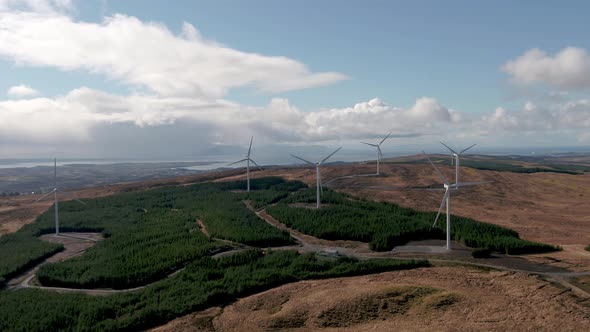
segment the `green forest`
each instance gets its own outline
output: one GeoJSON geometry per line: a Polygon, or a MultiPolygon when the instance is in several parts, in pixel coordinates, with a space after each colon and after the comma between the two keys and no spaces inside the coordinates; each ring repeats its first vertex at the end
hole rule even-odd
{"type": "Polygon", "coordinates": [[[15,291],[0,291],[0,331],[13,331],[134,331],[156,326],[180,316],[216,305],[224,305],[232,302],[241,297],[256,293],[287,283],[305,279],[314,279],[358,275],[429,266],[428,261],[401,261],[389,259],[359,261],[351,258],[330,259],[309,254],[303,255],[293,251],[280,251],[264,253],[259,250],[250,250],[225,258],[215,259],[205,256],[193,261],[183,270],[173,277],[165,279],[137,292],[116,294],[108,296],[92,296],[80,294],[63,294],[33,289],[27,289],[15,291]]]}
{"type": "MultiPolygon", "coordinates": [[[[387,251],[410,241],[428,239],[445,239],[445,222],[439,222],[435,228],[431,227],[436,214],[431,212],[420,212],[388,203],[359,200],[347,195],[325,189],[322,198],[323,207],[318,210],[293,205],[293,203],[315,203],[315,190],[308,189],[296,193],[278,204],[268,207],[267,212],[281,222],[304,233],[325,239],[334,240],[341,239],[368,242],[371,249],[377,251],[387,251]]],[[[475,221],[468,218],[452,216],[451,233],[453,239],[473,248],[487,248],[494,251],[507,254],[520,254],[560,250],[554,246],[520,239],[517,232],[503,227],[475,221]]]]}
{"type": "MultiPolygon", "coordinates": [[[[43,266],[39,272],[39,279],[44,285],[90,288],[94,287],[125,288],[140,286],[161,278],[222,244],[206,237],[199,230],[195,221],[200,218],[206,226],[212,238],[225,239],[254,246],[265,247],[279,246],[294,243],[288,233],[279,230],[260,219],[242,203],[249,197],[246,192],[232,192],[237,188],[245,188],[245,181],[224,183],[206,183],[183,187],[169,187],[134,193],[127,193],[89,200],[83,205],[67,202],[60,203],[60,227],[62,232],[83,231],[102,232],[105,238],[81,256],[64,262],[43,266]]],[[[0,278],[7,280],[34,265],[48,256],[63,248],[59,245],[38,240],[39,235],[55,232],[52,207],[33,224],[27,225],[16,233],[0,237],[0,278]]],[[[300,182],[286,182],[280,178],[264,178],[252,181],[253,195],[266,199],[279,195],[283,197],[291,190],[297,190],[305,185],[300,182]]]]}

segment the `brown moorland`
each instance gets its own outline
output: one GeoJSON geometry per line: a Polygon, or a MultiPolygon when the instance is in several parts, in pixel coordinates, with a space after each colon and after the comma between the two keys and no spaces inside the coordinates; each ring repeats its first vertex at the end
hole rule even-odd
{"type": "Polygon", "coordinates": [[[383,273],[375,275],[323,280],[304,281],[286,285],[258,294],[244,298],[225,308],[214,308],[184,316],[153,330],[159,332],[174,331],[399,331],[582,331],[590,329],[590,310],[562,290],[537,277],[519,273],[477,270],[460,267],[438,267],[383,273]]]}
{"type": "MultiPolygon", "coordinates": [[[[536,173],[528,174],[479,170],[463,167],[461,171],[461,181],[492,181],[487,184],[461,189],[452,194],[452,210],[454,214],[511,228],[519,232],[522,238],[561,246],[564,250],[556,253],[527,256],[540,262],[576,270],[584,269],[590,260],[590,252],[583,250],[590,242],[590,173],[579,175],[551,173],[536,173]]],[[[437,188],[441,186],[440,181],[429,164],[382,164],[382,176],[357,176],[374,173],[375,163],[328,166],[323,168],[322,175],[327,187],[371,200],[386,201],[423,211],[436,211],[443,195],[439,192],[422,190],[427,187],[437,188]]],[[[80,198],[94,198],[122,192],[139,191],[168,185],[185,185],[205,181],[226,181],[245,178],[243,170],[237,169],[176,178],[113,185],[79,190],[71,193],[80,198]]],[[[0,198],[0,234],[13,232],[33,220],[51,205],[51,201],[46,201],[33,206],[26,206],[40,195],[0,198]]],[[[252,172],[252,177],[280,176],[290,180],[301,180],[310,185],[315,185],[315,169],[295,167],[273,167],[265,170],[252,172]]],[[[454,178],[454,167],[438,165],[442,172],[451,182],[454,178]]]]}

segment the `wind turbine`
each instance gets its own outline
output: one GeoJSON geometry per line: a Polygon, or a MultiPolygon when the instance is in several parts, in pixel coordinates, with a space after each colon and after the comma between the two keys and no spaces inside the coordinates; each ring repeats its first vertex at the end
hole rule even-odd
{"type": "Polygon", "coordinates": [[[84,205],[88,205],[87,204],[74,197],[68,193],[63,191],[57,187],[57,172],[56,159],[54,159],[54,188],[48,193],[34,202],[29,205],[32,205],[48,197],[53,193],[54,198],[54,202],[55,224],[55,234],[59,236],[59,225],[58,204],[59,198],[58,194],[61,194],[67,196],[76,201],[84,205]]]}
{"type": "MultiPolygon", "coordinates": [[[[459,181],[460,163],[460,156],[465,152],[473,147],[477,145],[478,144],[474,144],[466,148],[459,152],[457,152],[444,143],[440,142],[445,147],[450,150],[452,159],[451,160],[451,161],[455,160],[456,175],[456,179],[455,183],[460,185],[459,181]]],[[[458,189],[459,187],[460,186],[455,187],[458,189]]]]}
{"type": "Polygon", "coordinates": [[[378,148],[377,149],[377,170],[376,174],[379,175],[380,173],[380,162],[382,158],[382,152],[380,148],[381,144],[383,144],[386,139],[391,135],[391,131],[386,137],[382,139],[380,143],[376,144],[364,142],[360,142],[363,144],[364,144],[378,148]]]}
{"type": "Polygon", "coordinates": [[[446,203],[446,249],[451,251],[451,237],[450,235],[451,231],[450,208],[450,193],[452,188],[457,188],[460,186],[472,186],[480,184],[487,183],[487,181],[481,182],[473,182],[455,183],[451,184],[444,176],[434,164],[424,151],[422,152],[426,157],[432,166],[443,183],[443,187],[445,192],[440,206],[434,222],[432,227],[435,227],[443,207],[446,203]]]}
{"type": "Polygon", "coordinates": [[[259,168],[261,168],[255,161],[250,158],[251,151],[252,145],[253,137],[252,135],[248,151],[246,158],[243,159],[229,164],[227,165],[229,166],[240,163],[246,161],[247,163],[247,168],[246,166],[247,174],[247,192],[250,192],[250,174],[249,176],[250,170],[250,162],[251,162],[259,168]]]}
{"type": "Polygon", "coordinates": [[[313,163],[309,161],[299,157],[292,154],[290,154],[291,156],[300,160],[308,164],[316,167],[316,188],[317,186],[316,193],[316,208],[318,208],[319,210],[320,204],[320,191],[322,190],[321,177],[320,166],[325,162],[333,155],[341,149],[343,147],[340,147],[333,152],[329,155],[320,161],[316,163],[313,163]]]}

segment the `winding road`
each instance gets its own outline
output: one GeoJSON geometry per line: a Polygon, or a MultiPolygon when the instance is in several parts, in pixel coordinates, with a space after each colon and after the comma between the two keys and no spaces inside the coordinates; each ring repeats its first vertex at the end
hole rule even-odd
{"type": "MultiPolygon", "coordinates": [[[[347,256],[362,259],[378,258],[387,259],[413,260],[423,258],[433,263],[446,264],[453,264],[521,273],[536,275],[550,279],[561,284],[583,298],[590,298],[590,292],[573,284],[571,278],[590,275],[590,271],[577,272],[565,271],[541,271],[542,265],[537,269],[522,269],[506,266],[468,261],[450,258],[431,258],[418,254],[411,257],[400,257],[391,252],[372,252],[364,248],[355,248],[338,246],[336,241],[326,241],[301,233],[286,226],[267,214],[265,209],[255,210],[246,200],[244,204],[260,218],[272,226],[288,232],[300,244],[280,247],[273,247],[272,250],[296,250],[300,252],[315,253],[328,256],[347,256]],[[327,242],[331,244],[321,244],[327,242]]],[[[89,289],[54,287],[35,285],[31,283],[39,267],[48,262],[46,260],[24,274],[9,281],[7,288],[12,289],[32,288],[65,293],[83,293],[91,295],[106,295],[139,291],[154,284],[159,281],[138,287],[125,289],[89,289]]],[[[211,257],[216,258],[230,255],[252,248],[244,245],[239,245],[229,250],[213,253],[211,257]]],[[[173,277],[185,268],[181,268],[167,276],[167,279],[173,277]]],[[[85,249],[65,258],[70,258],[82,254],[85,249]]],[[[202,231],[206,232],[203,222],[199,221],[199,225],[202,231]]]]}

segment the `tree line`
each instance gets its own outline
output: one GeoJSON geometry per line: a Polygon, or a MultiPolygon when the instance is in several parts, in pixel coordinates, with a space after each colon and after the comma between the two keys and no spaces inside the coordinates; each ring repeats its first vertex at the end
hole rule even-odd
{"type": "MultiPolygon", "coordinates": [[[[446,226],[444,220],[435,227],[431,227],[436,214],[429,212],[420,212],[389,203],[360,200],[350,196],[329,190],[323,190],[322,203],[327,204],[320,209],[310,209],[298,206],[294,203],[310,203],[314,201],[315,192],[309,189],[297,193],[275,205],[266,209],[273,217],[286,225],[304,233],[328,240],[352,240],[368,242],[371,249],[377,251],[387,251],[411,241],[429,239],[444,239],[446,235],[446,226]]],[[[451,238],[471,247],[484,248],[507,254],[535,253],[559,250],[559,247],[520,239],[517,232],[500,226],[480,222],[467,218],[452,216],[451,231],[451,238]]]]}

